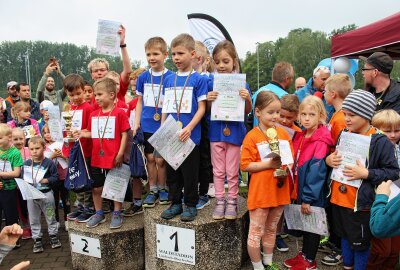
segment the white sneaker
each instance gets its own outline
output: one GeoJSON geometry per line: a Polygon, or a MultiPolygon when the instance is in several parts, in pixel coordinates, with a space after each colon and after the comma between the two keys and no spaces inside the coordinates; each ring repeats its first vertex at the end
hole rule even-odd
{"type": "Polygon", "coordinates": [[[209,196],[213,198],[215,197],[215,190],[214,185],[215,184],[211,183],[209,185],[208,194],[207,192],[208,196],[209,196]]]}
{"type": "Polygon", "coordinates": [[[247,187],[247,184],[245,182],[241,181],[239,184],[239,187],[247,187]]]}
{"type": "Polygon", "coordinates": [[[68,232],[69,228],[68,221],[65,221],[64,225],[65,223],[65,231],[68,232]]]}

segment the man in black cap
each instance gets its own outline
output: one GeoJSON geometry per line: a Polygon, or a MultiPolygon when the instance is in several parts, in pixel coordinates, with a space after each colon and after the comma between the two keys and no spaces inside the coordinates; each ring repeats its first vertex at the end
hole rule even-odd
{"type": "Polygon", "coordinates": [[[393,61],[391,57],[387,54],[382,52],[375,52],[367,58],[363,57],[359,58],[365,61],[364,69],[362,67],[362,72],[364,79],[365,85],[365,89],[375,95],[377,102],[377,106],[376,111],[383,109],[393,109],[399,113],[400,113],[400,83],[394,80],[390,80],[390,74],[393,68],[393,61]]]}

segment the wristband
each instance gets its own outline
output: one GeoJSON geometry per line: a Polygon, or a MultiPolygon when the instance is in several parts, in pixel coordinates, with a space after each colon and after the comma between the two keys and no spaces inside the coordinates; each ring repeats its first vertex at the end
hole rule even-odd
{"type": "Polygon", "coordinates": [[[128,45],[125,44],[122,44],[121,43],[120,48],[124,48],[128,45]]]}

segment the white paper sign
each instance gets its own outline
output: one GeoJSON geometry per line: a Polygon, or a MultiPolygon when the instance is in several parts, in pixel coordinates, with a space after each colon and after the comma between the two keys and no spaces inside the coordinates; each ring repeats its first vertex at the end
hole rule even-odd
{"type": "Polygon", "coordinates": [[[24,174],[23,172],[23,177],[25,181],[31,184],[37,185],[38,187],[42,185],[39,182],[43,179],[47,169],[45,169],[41,166],[37,165],[32,167],[32,166],[25,165],[23,166],[24,174]]]}
{"type": "MultiPolygon", "coordinates": [[[[134,128],[135,120],[136,112],[135,108],[134,110],[131,110],[129,121],[131,128],[132,129],[134,128]]],[[[130,133],[129,131],[128,133],[130,133]]]]}
{"type": "Polygon", "coordinates": [[[331,175],[331,179],[341,183],[359,188],[363,180],[357,180],[347,181],[348,177],[343,175],[343,170],[346,165],[355,166],[358,159],[364,165],[369,154],[369,150],[371,139],[371,137],[353,133],[347,132],[342,132],[340,137],[340,141],[337,147],[338,152],[343,158],[342,162],[338,169],[334,168],[331,175]]]}
{"type": "Polygon", "coordinates": [[[73,252],[93,257],[100,258],[101,258],[101,253],[100,240],[96,238],[89,237],[75,234],[74,233],[70,233],[70,238],[71,248],[72,252],[73,252]]]}
{"type": "MultiPolygon", "coordinates": [[[[61,142],[55,142],[47,147],[53,152],[55,151],[55,149],[61,150],[63,145],[63,143],[61,142]]],[[[64,170],[65,169],[69,166],[68,165],[67,161],[63,158],[56,158],[56,160],[64,170]]],[[[45,151],[45,155],[46,157],[51,158],[48,156],[46,156],[46,152],[45,151]]],[[[50,154],[51,156],[51,153],[50,154]]]]}
{"type": "MultiPolygon", "coordinates": [[[[83,112],[83,110],[73,110],[72,112],[68,113],[68,114],[72,114],[71,126],[71,130],[81,130],[82,126],[83,112]]],[[[63,116],[66,115],[67,113],[66,112],[62,112],[62,130],[65,130],[65,121],[63,116]]]]}
{"type": "Polygon", "coordinates": [[[114,116],[110,116],[107,123],[107,120],[108,116],[102,116],[98,117],[92,117],[92,124],[91,129],[92,138],[96,138],[113,139],[115,138],[115,125],[116,117],[114,116]],[[103,131],[104,132],[104,138],[103,135],[103,131]],[[104,131],[106,128],[105,133],[104,131]]]}
{"type": "Polygon", "coordinates": [[[36,132],[33,126],[31,125],[26,126],[22,127],[22,129],[24,133],[26,139],[28,139],[34,137],[36,134],[36,132]]]}
{"type": "Polygon", "coordinates": [[[18,186],[22,196],[24,200],[30,200],[41,199],[45,199],[46,197],[43,193],[38,190],[33,186],[28,183],[22,179],[19,178],[15,178],[16,182],[18,186]]]}
{"type": "Polygon", "coordinates": [[[104,198],[120,202],[124,202],[124,200],[128,184],[130,180],[131,171],[129,166],[123,163],[122,166],[118,168],[114,168],[110,170],[106,177],[103,189],[102,196],[104,198]]]}
{"type": "Polygon", "coordinates": [[[173,261],[186,264],[195,265],[195,230],[177,227],[174,227],[160,224],[156,224],[157,236],[156,234],[157,242],[157,258],[173,261]]]}
{"type": "Polygon", "coordinates": [[[148,83],[144,84],[144,94],[143,96],[144,106],[155,107],[156,107],[157,101],[158,103],[158,108],[162,108],[164,97],[164,95],[162,93],[162,87],[161,85],[161,89],[159,84],[154,84],[152,87],[152,84],[146,84],[148,83]],[[160,101],[158,102],[158,97],[160,94],[160,101]],[[159,95],[159,91],[161,92],[159,95]]]}
{"type": "Polygon", "coordinates": [[[317,207],[311,206],[311,215],[306,215],[301,213],[301,205],[290,204],[285,206],[284,214],[288,228],[295,230],[300,230],[327,236],[329,235],[325,210],[324,208],[317,207]]]}
{"type": "Polygon", "coordinates": [[[246,84],[246,74],[214,74],[214,81],[213,90],[218,92],[217,99],[212,103],[211,112],[211,120],[236,121],[244,122],[244,116],[245,100],[240,97],[239,93],[241,89],[245,88],[246,84]]]}
{"type": "Polygon", "coordinates": [[[52,105],[48,107],[48,112],[49,116],[48,125],[50,130],[51,136],[54,141],[61,142],[63,141],[63,135],[61,122],[59,106],[52,105]]]}
{"type": "Polygon", "coordinates": [[[191,153],[195,146],[194,142],[189,138],[187,141],[183,142],[179,140],[179,133],[181,130],[176,121],[170,114],[163,125],[149,138],[149,142],[159,153],[168,163],[171,167],[177,170],[184,161],[191,153]]]}
{"type": "MultiPolygon", "coordinates": [[[[279,140],[279,147],[282,164],[283,165],[293,164],[294,163],[292,153],[290,146],[289,141],[285,140],[279,140]]],[[[261,161],[266,161],[270,160],[270,157],[266,157],[271,153],[271,150],[268,143],[264,142],[265,143],[258,143],[257,146],[260,155],[261,161]]]]}
{"type": "Polygon", "coordinates": [[[293,139],[293,137],[296,132],[296,130],[290,128],[282,125],[278,123],[276,123],[276,126],[278,126],[286,130],[288,133],[291,139],[293,139]]]}
{"type": "Polygon", "coordinates": [[[182,95],[183,87],[176,87],[176,97],[174,88],[166,88],[165,91],[162,113],[177,113],[181,99],[182,98],[180,113],[191,113],[192,107],[192,105],[193,87],[186,87],[182,97],[182,95]]]}
{"type": "Polygon", "coordinates": [[[12,168],[11,163],[9,161],[5,160],[0,160],[0,172],[9,172],[13,171],[12,168]]]}
{"type": "Polygon", "coordinates": [[[120,46],[119,48],[120,42],[120,38],[118,34],[119,26],[120,28],[121,23],[112,21],[104,20],[99,19],[98,23],[98,27],[96,45],[96,53],[114,56],[119,56],[120,46]]]}

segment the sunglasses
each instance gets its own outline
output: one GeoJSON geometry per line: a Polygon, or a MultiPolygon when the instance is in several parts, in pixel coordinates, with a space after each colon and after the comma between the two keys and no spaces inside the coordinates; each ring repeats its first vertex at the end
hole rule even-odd
{"type": "Polygon", "coordinates": [[[374,70],[376,69],[374,68],[362,68],[361,70],[363,71],[374,70]]]}

